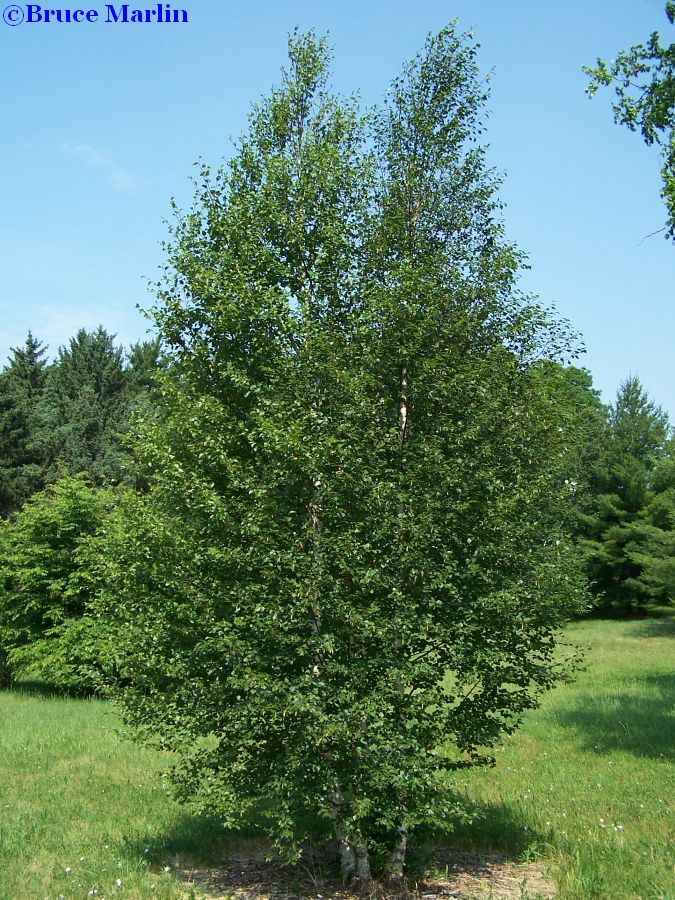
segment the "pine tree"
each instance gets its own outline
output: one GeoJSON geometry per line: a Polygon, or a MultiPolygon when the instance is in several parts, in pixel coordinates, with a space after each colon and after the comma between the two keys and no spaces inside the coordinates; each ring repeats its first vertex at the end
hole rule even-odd
{"type": "Polygon", "coordinates": [[[640,568],[640,574],[635,580],[636,593],[655,603],[675,603],[675,444],[671,439],[663,456],[657,464],[650,479],[649,489],[642,513],[634,528],[627,552],[632,562],[640,568]]]}
{"type": "Polygon", "coordinates": [[[44,485],[44,460],[38,444],[36,432],[36,408],[42,396],[46,377],[47,365],[45,359],[46,350],[30,331],[22,348],[12,348],[9,362],[0,375],[0,516],[6,517],[18,509],[27,498],[44,485]]]}
{"type": "Polygon", "coordinates": [[[119,482],[123,477],[126,454],[122,446],[121,436],[127,425],[128,395],[123,349],[115,345],[113,337],[100,327],[91,333],[81,328],[66,347],[61,347],[55,362],[50,369],[38,411],[40,447],[47,461],[47,481],[52,482],[65,475],[87,473],[97,482],[119,482]]]}
{"type": "Polygon", "coordinates": [[[161,347],[159,339],[148,341],[140,341],[131,345],[128,352],[127,367],[129,385],[131,394],[147,394],[156,388],[158,372],[163,368],[164,364],[161,353],[161,347]]]}
{"type": "Polygon", "coordinates": [[[651,401],[637,377],[630,377],[621,386],[610,415],[606,456],[595,477],[595,499],[592,510],[584,517],[585,536],[582,541],[587,554],[589,576],[600,607],[631,611],[634,607],[643,605],[650,597],[641,580],[643,566],[639,559],[639,535],[655,466],[664,453],[668,438],[669,428],[667,414],[651,401]]]}

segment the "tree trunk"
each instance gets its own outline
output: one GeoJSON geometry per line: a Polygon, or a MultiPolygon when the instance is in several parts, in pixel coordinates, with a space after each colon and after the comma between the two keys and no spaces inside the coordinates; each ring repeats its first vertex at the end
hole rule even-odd
{"type": "Polygon", "coordinates": [[[355,851],[348,839],[345,836],[339,824],[335,820],[334,828],[338,849],[342,877],[345,882],[351,880],[357,872],[357,856],[355,851]]]}
{"type": "Polygon", "coordinates": [[[355,876],[357,869],[357,856],[351,841],[345,834],[342,828],[339,811],[345,802],[339,785],[337,785],[331,799],[331,814],[340,861],[342,877],[345,882],[350,880],[355,876]]]}
{"type": "MultiPolygon", "coordinates": [[[[314,591],[315,599],[319,600],[319,591],[318,574],[321,568],[322,556],[322,532],[323,528],[321,516],[321,493],[322,483],[320,478],[317,476],[312,479],[312,497],[308,505],[309,512],[312,529],[313,556],[316,567],[315,577],[317,581],[314,591]]],[[[321,632],[321,616],[317,602],[310,605],[312,620],[311,625],[314,635],[318,638],[321,632]]],[[[313,674],[318,677],[321,673],[322,661],[318,651],[315,655],[315,664],[313,668],[313,674]]]]}
{"type": "Polygon", "coordinates": [[[407,847],[408,831],[407,824],[403,818],[397,830],[397,839],[392,853],[390,869],[390,877],[394,880],[400,881],[404,876],[404,866],[407,847]]]}
{"type": "MultiPolygon", "coordinates": [[[[407,847],[408,829],[405,819],[405,809],[401,808],[401,823],[397,829],[397,836],[390,860],[390,877],[396,881],[401,881],[404,876],[404,866],[407,847]]],[[[408,368],[404,365],[401,370],[400,382],[399,415],[399,435],[402,454],[409,435],[409,400],[408,395],[410,386],[408,368]]],[[[405,570],[401,565],[400,576],[400,589],[403,594],[405,580],[405,570]]],[[[405,726],[406,718],[403,703],[399,713],[401,727],[405,726]]],[[[397,652],[401,651],[403,645],[399,637],[395,642],[395,648],[397,652]]],[[[401,532],[401,557],[405,548],[405,535],[401,532]]],[[[403,504],[400,504],[398,510],[399,517],[403,517],[405,509],[403,504]]],[[[399,683],[399,692],[403,699],[405,695],[404,686],[399,683]]]]}
{"type": "MultiPolygon", "coordinates": [[[[401,809],[401,823],[396,830],[396,841],[391,856],[390,867],[390,877],[397,882],[403,878],[403,868],[405,864],[405,856],[408,845],[408,826],[405,820],[405,809],[401,809]]],[[[402,453],[409,435],[410,427],[410,412],[408,402],[408,393],[410,389],[410,380],[407,366],[403,366],[401,370],[400,393],[398,412],[399,435],[402,453]]],[[[405,571],[402,565],[400,575],[402,593],[405,583],[405,571]]],[[[401,726],[405,726],[405,712],[402,706],[399,714],[401,726]]],[[[405,535],[401,534],[401,556],[403,556],[405,545],[405,535]]],[[[401,502],[398,509],[398,514],[402,517],[404,513],[404,507],[401,502]]],[[[406,696],[402,684],[398,686],[402,697],[406,696]]],[[[401,649],[400,642],[397,642],[397,652],[401,649]]]]}
{"type": "Polygon", "coordinates": [[[355,846],[356,862],[356,878],[364,884],[372,881],[372,876],[370,866],[368,847],[364,842],[355,846]]]}
{"type": "Polygon", "coordinates": [[[409,375],[407,366],[405,364],[401,370],[399,403],[398,414],[400,443],[404,444],[408,436],[409,422],[408,397],[409,387],[409,375]]]}

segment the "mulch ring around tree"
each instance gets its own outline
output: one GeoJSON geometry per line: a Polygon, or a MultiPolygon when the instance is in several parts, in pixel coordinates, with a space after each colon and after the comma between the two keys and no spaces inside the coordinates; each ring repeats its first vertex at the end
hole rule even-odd
{"type": "Polygon", "coordinates": [[[282,865],[278,860],[268,859],[269,851],[259,847],[249,849],[240,848],[230,856],[227,865],[213,868],[181,868],[176,870],[186,882],[202,889],[204,897],[237,900],[348,900],[362,900],[368,896],[385,900],[402,896],[415,900],[433,900],[437,898],[460,898],[464,900],[550,900],[555,897],[555,889],[541,865],[519,862],[496,852],[482,851],[469,852],[440,849],[433,851],[425,880],[409,884],[404,891],[376,883],[370,891],[358,893],[344,885],[334,874],[334,862],[326,856],[305,852],[297,865],[282,865]]]}

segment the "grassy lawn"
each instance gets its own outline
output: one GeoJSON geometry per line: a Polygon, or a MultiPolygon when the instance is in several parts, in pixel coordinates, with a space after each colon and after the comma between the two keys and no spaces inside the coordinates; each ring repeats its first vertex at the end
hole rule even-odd
{"type": "Polygon", "coordinates": [[[462,779],[465,793],[481,809],[482,821],[457,835],[464,845],[500,848],[545,860],[563,898],[675,898],[674,860],[675,750],[675,615],[664,613],[661,618],[613,622],[594,620],[578,623],[569,628],[569,639],[587,648],[587,666],[572,686],[561,686],[547,696],[540,709],[530,713],[522,729],[498,751],[495,771],[473,771],[462,779]]]}
{"type": "Polygon", "coordinates": [[[54,697],[44,693],[41,685],[26,685],[0,693],[0,894],[2,900],[75,898],[91,896],[104,897],[179,897],[171,870],[176,853],[196,852],[198,848],[216,843],[214,823],[187,817],[165,792],[161,757],[121,739],[116,732],[117,718],[105,702],[54,697]]]}
{"type": "MultiPolygon", "coordinates": [[[[588,647],[587,668],[572,686],[562,686],[545,698],[543,706],[529,716],[522,730],[497,751],[498,768],[464,775],[460,787],[480,811],[480,821],[456,832],[457,847],[498,849],[523,858],[543,861],[558,884],[560,898],[657,898],[674,899],[672,806],[675,796],[673,753],[675,746],[675,614],[653,619],[627,622],[587,621],[570,627],[570,639],[588,647]]],[[[41,686],[28,684],[0,693],[0,900],[106,897],[189,897],[189,892],[174,873],[192,860],[205,867],[228,853],[225,838],[215,822],[188,817],[166,794],[162,776],[164,759],[118,738],[115,713],[104,702],[53,697],[41,686]]]]}

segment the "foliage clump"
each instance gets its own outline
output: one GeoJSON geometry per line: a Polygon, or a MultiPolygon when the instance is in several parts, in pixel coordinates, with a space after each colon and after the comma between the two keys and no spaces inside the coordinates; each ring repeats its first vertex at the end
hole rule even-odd
{"type": "Polygon", "coordinates": [[[100,665],[100,636],[86,612],[97,587],[94,565],[88,565],[95,557],[83,555],[86,541],[96,534],[116,501],[112,491],[92,486],[83,475],[65,479],[34,495],[11,521],[0,522],[0,666],[6,683],[20,673],[41,677],[61,687],[80,692],[92,691],[98,686],[100,665]]]}
{"type": "Polygon", "coordinates": [[[42,396],[47,374],[46,351],[42,344],[29,332],[24,346],[12,349],[10,359],[0,374],[0,516],[5,517],[21,506],[26,499],[44,486],[44,472],[43,457],[37,437],[37,406],[42,396]]]}

